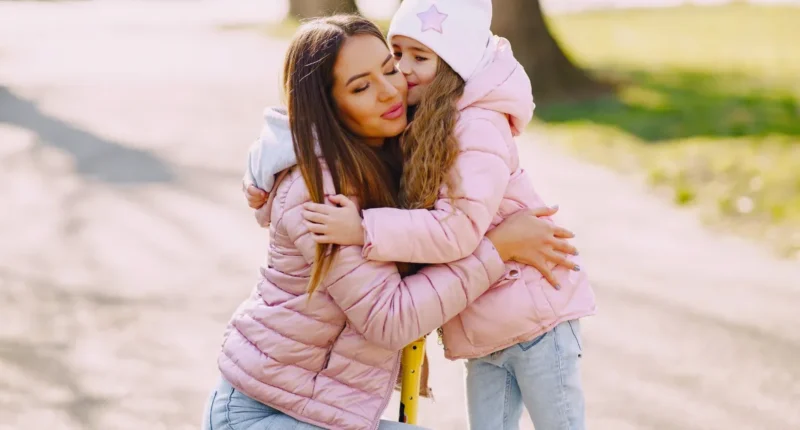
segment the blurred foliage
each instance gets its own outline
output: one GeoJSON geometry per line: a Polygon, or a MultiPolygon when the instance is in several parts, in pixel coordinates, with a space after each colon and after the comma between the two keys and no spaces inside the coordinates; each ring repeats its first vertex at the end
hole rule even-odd
{"type": "MultiPolygon", "coordinates": [[[[261,25],[245,24],[231,24],[220,27],[223,30],[254,30],[259,31],[270,37],[282,39],[288,39],[292,37],[302,21],[292,17],[288,17],[282,21],[275,23],[269,23],[261,25]]],[[[371,19],[385,34],[388,30],[390,20],[371,19]]]]}
{"type": "Polygon", "coordinates": [[[545,106],[537,111],[536,130],[590,158],[629,172],[644,173],[651,183],[670,192],[676,204],[696,204],[709,219],[742,233],[764,237],[782,253],[800,257],[800,65],[800,8],[733,5],[717,7],[684,7],[668,9],[609,11],[554,16],[548,21],[566,50],[584,66],[619,86],[615,96],[589,102],[545,106]]]}

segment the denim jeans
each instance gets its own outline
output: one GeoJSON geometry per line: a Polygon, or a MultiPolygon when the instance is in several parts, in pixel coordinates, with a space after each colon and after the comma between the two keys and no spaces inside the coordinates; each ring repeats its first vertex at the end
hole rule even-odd
{"type": "Polygon", "coordinates": [[[550,331],[530,341],[521,343],[480,358],[467,360],[466,367],[467,403],[471,430],[507,430],[518,429],[524,403],[537,430],[585,430],[585,411],[579,364],[582,352],[579,320],[562,322],[550,331]]]}
{"type": "MultiPolygon", "coordinates": [[[[222,378],[220,383],[216,389],[212,391],[207,403],[203,421],[203,430],[320,430],[317,426],[299,421],[273,408],[263,404],[247,396],[234,388],[222,378]]],[[[378,430],[421,430],[422,428],[401,423],[381,420],[378,430]]]]}

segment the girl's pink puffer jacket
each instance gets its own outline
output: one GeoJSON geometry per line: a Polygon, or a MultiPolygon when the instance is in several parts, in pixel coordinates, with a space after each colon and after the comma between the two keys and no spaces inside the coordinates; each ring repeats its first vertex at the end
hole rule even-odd
{"type": "MultiPolygon", "coordinates": [[[[420,263],[443,263],[457,260],[472,253],[486,232],[520,209],[545,206],[544,202],[535,191],[527,174],[520,166],[517,148],[513,138],[530,122],[534,108],[530,81],[505,39],[494,38],[485,51],[484,67],[471,78],[459,103],[460,115],[456,128],[461,150],[453,170],[461,186],[456,192],[457,199],[452,203],[443,189],[433,210],[404,210],[389,208],[368,209],[363,212],[365,233],[364,257],[374,261],[396,261],[420,263]]],[[[562,322],[595,314],[595,297],[584,271],[574,272],[560,267],[553,269],[562,289],[558,292],[532,267],[509,262],[508,275],[455,318],[443,326],[443,339],[447,357],[451,359],[480,357],[518,343],[534,339],[562,322]]]]}

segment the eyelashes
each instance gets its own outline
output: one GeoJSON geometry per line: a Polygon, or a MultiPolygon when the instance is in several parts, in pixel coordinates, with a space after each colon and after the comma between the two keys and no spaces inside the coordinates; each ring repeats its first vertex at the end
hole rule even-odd
{"type": "MultiPolygon", "coordinates": [[[[399,64],[394,64],[394,65],[391,70],[385,73],[385,75],[391,76],[396,74],[400,72],[399,68],[399,64]]],[[[370,85],[369,82],[362,87],[357,88],[353,91],[355,94],[360,93],[369,89],[370,85]]]]}

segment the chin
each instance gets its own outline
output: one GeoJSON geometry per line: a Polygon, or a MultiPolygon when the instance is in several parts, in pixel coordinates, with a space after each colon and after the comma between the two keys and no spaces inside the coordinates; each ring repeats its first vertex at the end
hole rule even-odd
{"type": "Polygon", "coordinates": [[[421,98],[419,94],[418,87],[416,87],[410,90],[409,91],[407,97],[407,104],[409,107],[414,106],[418,104],[421,98]]]}
{"type": "Polygon", "coordinates": [[[386,121],[385,125],[382,129],[383,133],[382,134],[387,137],[394,137],[400,135],[405,129],[407,125],[407,121],[405,115],[400,118],[390,121],[386,121]]]}

